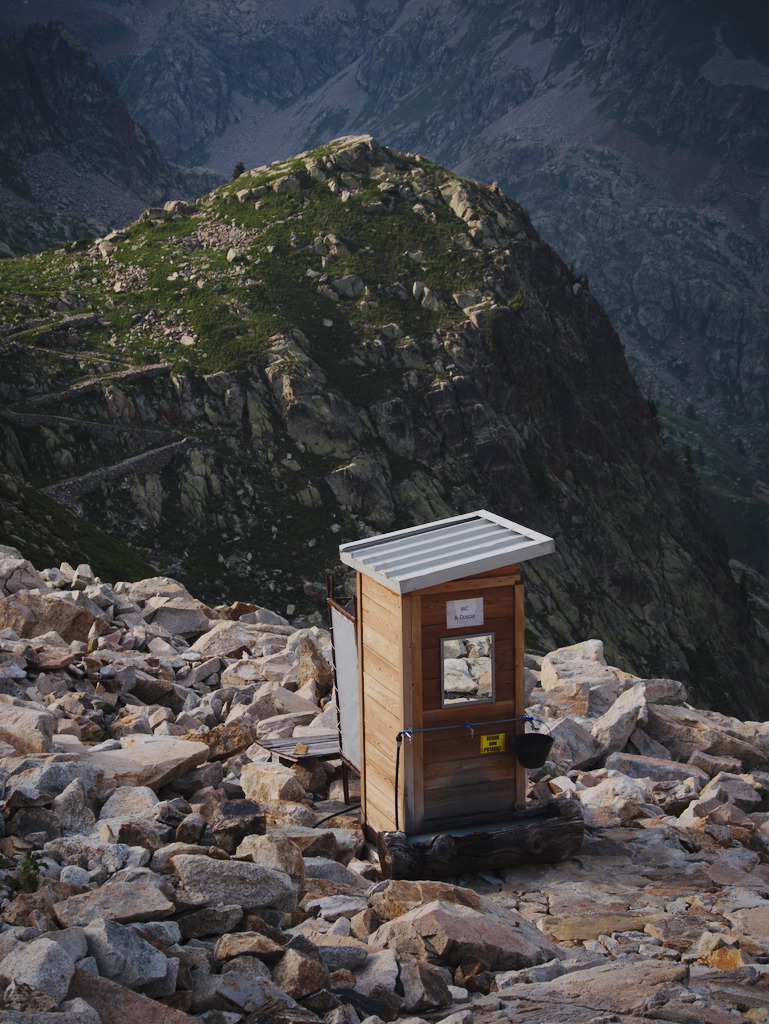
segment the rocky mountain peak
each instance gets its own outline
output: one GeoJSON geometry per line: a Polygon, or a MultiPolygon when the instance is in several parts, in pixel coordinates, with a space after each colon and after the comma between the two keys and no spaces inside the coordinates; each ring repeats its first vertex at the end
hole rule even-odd
{"type": "Polygon", "coordinates": [[[249,172],[198,200],[148,209],[137,222],[98,241],[8,262],[2,267],[8,360],[2,458],[10,469],[75,511],[142,546],[157,565],[189,580],[214,601],[237,579],[252,597],[307,604],[324,572],[336,567],[338,541],[484,507],[556,537],[557,556],[529,569],[530,642],[552,647],[596,632],[610,638],[612,659],[638,671],[686,678],[703,700],[761,705],[761,647],[727,569],[725,544],[702,504],[695,483],[664,451],[650,408],[633,381],[612,325],[586,286],[536,234],[525,211],[496,187],[458,177],[422,158],[379,145],[371,136],[353,136],[249,172]]]}

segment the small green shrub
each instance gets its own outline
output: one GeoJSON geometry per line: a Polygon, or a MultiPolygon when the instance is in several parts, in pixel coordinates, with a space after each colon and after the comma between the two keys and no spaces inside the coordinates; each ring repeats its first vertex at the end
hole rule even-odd
{"type": "MultiPolygon", "coordinates": [[[[5,884],[15,891],[29,893],[37,891],[39,886],[39,866],[33,855],[31,850],[27,850],[12,874],[10,873],[5,876],[5,884]]],[[[4,859],[4,867],[10,866],[10,862],[4,859]]]]}

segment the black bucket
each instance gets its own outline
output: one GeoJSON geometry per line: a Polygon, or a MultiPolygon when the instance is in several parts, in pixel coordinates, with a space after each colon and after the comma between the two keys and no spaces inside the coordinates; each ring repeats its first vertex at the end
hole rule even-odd
{"type": "Polygon", "coordinates": [[[514,742],[515,754],[521,766],[528,769],[539,768],[545,764],[554,742],[553,736],[543,733],[532,733],[521,734],[515,737],[514,742]]]}

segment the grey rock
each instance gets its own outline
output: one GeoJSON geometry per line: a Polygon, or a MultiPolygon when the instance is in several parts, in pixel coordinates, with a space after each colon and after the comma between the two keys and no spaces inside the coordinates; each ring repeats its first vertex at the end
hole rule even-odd
{"type": "Polygon", "coordinates": [[[100,974],[132,989],[166,977],[168,967],[166,956],[142,938],[131,928],[113,921],[98,919],[90,923],[85,929],[89,952],[97,961],[100,974]]]}
{"type": "Polygon", "coordinates": [[[588,768],[595,764],[605,753],[605,749],[584,726],[569,718],[560,718],[548,723],[554,743],[548,758],[561,768],[571,769],[588,768]]]}
{"type": "Polygon", "coordinates": [[[269,834],[248,836],[243,839],[237,849],[237,856],[242,857],[250,856],[254,863],[285,873],[295,882],[301,882],[305,874],[305,862],[297,845],[285,835],[278,834],[272,829],[269,834]]]}
{"type": "Polygon", "coordinates": [[[239,905],[234,904],[207,907],[188,911],[181,914],[176,918],[182,937],[186,939],[222,935],[229,933],[237,927],[243,917],[243,908],[239,905]]]}
{"type": "Polygon", "coordinates": [[[297,892],[289,877],[283,873],[249,862],[214,860],[208,857],[181,854],[172,858],[172,863],[184,887],[205,894],[210,904],[239,904],[245,910],[254,910],[267,907],[290,910],[296,906],[297,892]]]}
{"type": "Polygon", "coordinates": [[[416,1013],[450,1005],[453,1001],[449,991],[446,976],[447,972],[422,961],[406,959],[401,962],[399,979],[403,992],[402,1012],[416,1013]]]}
{"type": "Polygon", "coordinates": [[[130,735],[123,737],[120,749],[96,751],[92,749],[82,756],[83,760],[102,770],[105,776],[112,779],[118,786],[146,786],[155,790],[185,774],[208,758],[209,749],[206,744],[177,738],[143,735],[130,735]]]}
{"type": "Polygon", "coordinates": [[[318,955],[330,972],[342,969],[354,971],[361,967],[368,959],[369,951],[366,943],[350,937],[332,935],[328,934],[316,936],[315,943],[318,955]]]}
{"type": "Polygon", "coordinates": [[[55,930],[45,934],[41,937],[49,939],[58,943],[66,951],[73,961],[77,962],[87,955],[87,940],[83,929],[79,927],[72,927],[55,930]]]}
{"type": "Polygon", "coordinates": [[[702,788],[699,798],[704,801],[714,797],[721,803],[731,803],[743,810],[748,812],[757,808],[762,802],[762,797],[756,786],[750,784],[750,776],[740,776],[725,772],[720,772],[702,788]]]}
{"type": "Polygon", "coordinates": [[[46,938],[39,938],[5,956],[0,964],[0,976],[8,983],[13,981],[26,984],[50,997],[58,1006],[66,996],[75,968],[75,963],[71,955],[58,943],[46,938]]]}
{"type": "Polygon", "coordinates": [[[181,931],[177,921],[159,921],[151,920],[146,922],[137,922],[130,925],[133,930],[141,937],[157,948],[164,949],[181,941],[181,931]]]}
{"type": "Polygon", "coordinates": [[[646,709],[647,697],[645,683],[638,683],[620,694],[608,710],[596,720],[592,729],[593,735],[603,748],[610,751],[622,751],[636,727],[645,725],[647,716],[646,709]]]}
{"type": "Polygon", "coordinates": [[[348,869],[336,861],[320,857],[304,857],[305,878],[322,878],[344,886],[351,886],[363,890],[367,889],[370,883],[355,872],[348,869]]]}
{"type": "Polygon", "coordinates": [[[0,595],[5,596],[13,594],[22,589],[45,589],[45,581],[30,562],[22,556],[20,552],[13,548],[2,546],[0,550],[0,595]]]}
{"type": "Polygon", "coordinates": [[[160,801],[153,790],[145,786],[121,786],[115,790],[101,808],[99,819],[139,816],[151,813],[160,801]]]}
{"type": "Polygon", "coordinates": [[[85,869],[76,865],[66,865],[61,868],[59,877],[61,881],[80,887],[88,886],[90,878],[89,872],[85,869]]]}
{"type": "Polygon", "coordinates": [[[53,800],[52,806],[60,822],[65,836],[80,835],[87,835],[92,832],[96,820],[89,797],[89,792],[81,776],[73,779],[53,800]]]}
{"type": "Polygon", "coordinates": [[[73,864],[91,871],[96,864],[101,866],[107,874],[112,874],[126,866],[131,856],[129,848],[125,845],[108,842],[91,837],[71,836],[53,840],[45,845],[44,852],[52,856],[62,864],[73,864]]]}
{"type": "Polygon", "coordinates": [[[398,1013],[402,1001],[397,992],[400,965],[397,952],[393,949],[374,950],[364,965],[355,972],[355,981],[354,990],[361,995],[381,1001],[394,1017],[398,1013]]]}
{"type": "Polygon", "coordinates": [[[18,706],[8,702],[14,699],[0,693],[0,740],[7,743],[20,753],[46,753],[52,749],[52,739],[56,729],[57,719],[48,711],[30,706],[18,706]]]}
{"type": "Polygon", "coordinates": [[[253,971],[246,972],[232,969],[217,975],[209,975],[196,983],[194,991],[192,1009],[195,1013],[214,1008],[230,1009],[233,1005],[248,1013],[268,1008],[273,1013],[282,1009],[293,1010],[298,1013],[302,1012],[294,1000],[285,994],[271,979],[253,971]]]}
{"type": "Polygon", "coordinates": [[[305,956],[298,949],[288,948],[272,970],[272,980],[285,993],[292,998],[298,1000],[327,987],[329,983],[329,973],[323,962],[314,956],[305,956]]]}

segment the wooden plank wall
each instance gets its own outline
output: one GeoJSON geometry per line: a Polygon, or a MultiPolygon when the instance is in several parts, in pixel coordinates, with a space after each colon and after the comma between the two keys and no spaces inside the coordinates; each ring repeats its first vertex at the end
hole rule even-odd
{"type": "MultiPolygon", "coordinates": [[[[520,575],[509,568],[423,590],[420,594],[423,727],[427,728],[506,719],[523,715],[523,586],[520,575]],[[440,639],[448,637],[487,632],[495,634],[495,701],[441,707],[440,639]],[[446,625],[446,600],[482,597],[484,602],[484,621],[481,627],[448,629],[446,625]]],[[[524,728],[522,723],[480,726],[472,734],[467,728],[423,733],[422,805],[414,808],[415,830],[435,830],[454,824],[497,820],[523,803],[525,773],[516,760],[510,739],[524,728]],[[504,732],[506,740],[504,753],[480,754],[481,734],[504,732]]]]}
{"type": "MultiPolygon", "coordinates": [[[[363,769],[361,779],[363,821],[377,832],[395,829],[395,779],[396,736],[404,728],[403,675],[403,613],[401,597],[365,575],[358,574],[359,667],[361,683],[361,728],[363,769]]],[[[404,777],[404,756],[407,752],[405,741],[401,756],[401,777],[404,777]]],[[[399,811],[400,827],[404,827],[402,803],[399,811]]]]}

